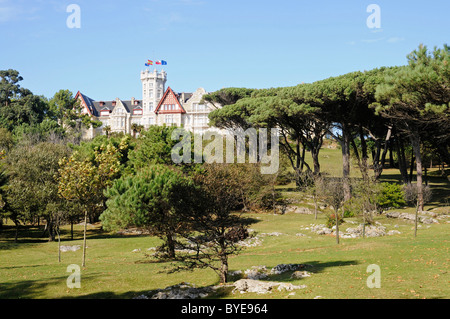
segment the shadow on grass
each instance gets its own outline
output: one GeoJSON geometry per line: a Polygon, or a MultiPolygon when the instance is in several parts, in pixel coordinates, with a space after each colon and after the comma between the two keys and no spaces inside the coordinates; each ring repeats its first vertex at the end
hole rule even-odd
{"type": "MultiPolygon", "coordinates": [[[[44,280],[26,280],[9,283],[0,283],[0,299],[28,299],[41,298],[46,295],[46,291],[53,286],[57,286],[61,287],[62,282],[65,286],[66,276],[62,276],[44,280]]],[[[59,299],[131,299],[143,295],[151,297],[151,291],[155,292],[155,289],[146,289],[148,290],[120,292],[104,291],[73,296],[63,296],[59,299]]],[[[358,265],[357,261],[351,260],[343,261],[339,260],[337,261],[322,262],[318,261],[310,261],[301,265],[305,265],[298,270],[302,271],[306,270],[314,275],[322,272],[326,269],[332,267],[343,267],[353,265],[358,265]]],[[[233,296],[232,292],[234,287],[225,286],[218,289],[205,299],[213,299],[228,298],[233,296]]],[[[304,279],[291,279],[293,271],[289,271],[284,273],[276,275],[271,275],[263,281],[268,281],[287,282],[303,280],[304,279]]],[[[88,280],[95,280],[96,276],[95,273],[87,276],[83,276],[83,281],[88,280]]],[[[235,281],[241,279],[241,276],[230,277],[230,281],[235,281]]],[[[214,285],[218,285],[217,281],[214,285]]],[[[167,287],[159,287],[163,289],[167,287]]]]}
{"type": "MultiPolygon", "coordinates": [[[[55,277],[50,279],[32,280],[26,280],[7,283],[0,283],[0,299],[36,299],[45,298],[46,292],[52,286],[56,287],[56,286],[60,287],[65,290],[67,278],[69,274],[68,272],[66,276],[55,277]],[[64,286],[60,286],[62,282],[64,286]]],[[[93,274],[91,275],[84,275],[82,280],[85,281],[97,276],[93,274]]]]}

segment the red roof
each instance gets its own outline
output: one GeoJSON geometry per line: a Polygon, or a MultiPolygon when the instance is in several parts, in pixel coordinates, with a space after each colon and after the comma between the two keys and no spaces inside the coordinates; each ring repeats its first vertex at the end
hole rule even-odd
{"type": "Polygon", "coordinates": [[[168,87],[163,96],[158,104],[158,105],[154,112],[157,114],[160,113],[186,113],[186,112],[180,103],[177,94],[169,87],[168,87]],[[161,107],[165,104],[170,104],[170,105],[174,104],[179,106],[180,107],[176,110],[163,110],[161,107]],[[170,103],[165,103],[166,101],[170,103]]]}

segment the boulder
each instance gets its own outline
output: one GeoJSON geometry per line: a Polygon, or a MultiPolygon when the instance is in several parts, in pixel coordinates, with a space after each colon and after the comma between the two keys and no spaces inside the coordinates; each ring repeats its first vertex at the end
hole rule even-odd
{"type": "Polygon", "coordinates": [[[274,274],[276,275],[284,273],[284,272],[293,271],[306,267],[302,264],[279,264],[271,269],[270,274],[274,274]]]}
{"type": "Polygon", "coordinates": [[[250,292],[254,293],[263,294],[270,293],[276,286],[279,291],[285,290],[289,291],[306,288],[306,285],[294,285],[290,283],[273,282],[248,279],[241,279],[234,283],[234,287],[233,293],[237,292],[244,293],[250,292]]]}
{"type": "Polygon", "coordinates": [[[291,276],[292,279],[299,279],[307,277],[310,277],[311,275],[312,274],[306,271],[295,271],[291,276]]]}
{"type": "Polygon", "coordinates": [[[263,279],[268,277],[268,271],[266,267],[267,266],[253,266],[253,267],[244,271],[244,273],[248,279],[259,280],[259,279],[263,279]]]}

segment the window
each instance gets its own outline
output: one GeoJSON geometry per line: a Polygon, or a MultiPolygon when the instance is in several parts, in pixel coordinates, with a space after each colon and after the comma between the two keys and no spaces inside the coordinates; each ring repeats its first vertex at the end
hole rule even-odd
{"type": "Polygon", "coordinates": [[[206,126],[208,123],[208,116],[206,115],[196,115],[198,116],[194,116],[194,125],[199,126],[206,126]]]}
{"type": "Polygon", "coordinates": [[[194,103],[193,106],[193,111],[196,112],[202,112],[207,110],[207,109],[206,105],[202,104],[194,103]]]}
{"type": "Polygon", "coordinates": [[[152,98],[153,98],[153,91],[151,88],[149,91],[149,97],[152,98]]]}
{"type": "Polygon", "coordinates": [[[153,102],[150,102],[149,105],[149,111],[153,111],[153,102]]]}
{"type": "Polygon", "coordinates": [[[109,110],[101,110],[100,112],[100,116],[103,116],[101,117],[105,116],[109,116],[109,110]]]}
{"type": "Polygon", "coordinates": [[[148,120],[148,124],[150,125],[154,125],[155,124],[155,120],[154,117],[149,117],[148,120]]]}
{"type": "Polygon", "coordinates": [[[174,122],[174,118],[173,114],[169,114],[171,115],[165,115],[165,123],[168,124],[173,124],[174,122]]]}

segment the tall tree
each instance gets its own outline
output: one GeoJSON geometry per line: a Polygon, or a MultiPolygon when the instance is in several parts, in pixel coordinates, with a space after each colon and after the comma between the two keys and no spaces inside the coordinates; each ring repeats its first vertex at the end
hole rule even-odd
{"type": "Polygon", "coordinates": [[[8,176],[8,184],[6,190],[6,194],[7,208],[12,216],[16,216],[16,227],[20,221],[31,221],[37,217],[45,219],[50,242],[55,239],[58,215],[60,211],[61,201],[57,195],[58,187],[57,177],[59,166],[58,161],[69,154],[69,150],[65,145],[46,142],[42,142],[34,145],[30,144],[20,145],[14,148],[8,155],[6,161],[6,172],[8,176]]]}
{"type": "Polygon", "coordinates": [[[408,56],[408,66],[400,69],[395,75],[386,78],[386,83],[379,85],[376,91],[378,102],[374,104],[379,113],[395,122],[396,127],[410,139],[416,161],[417,181],[417,192],[418,210],[422,211],[424,207],[423,188],[423,167],[421,149],[421,144],[424,138],[431,135],[437,140],[448,141],[450,128],[450,54],[448,45],[441,49],[436,48],[430,53],[426,46],[421,45],[408,56]]]}

